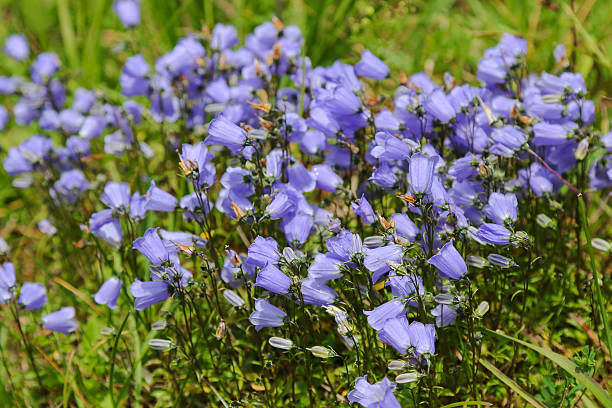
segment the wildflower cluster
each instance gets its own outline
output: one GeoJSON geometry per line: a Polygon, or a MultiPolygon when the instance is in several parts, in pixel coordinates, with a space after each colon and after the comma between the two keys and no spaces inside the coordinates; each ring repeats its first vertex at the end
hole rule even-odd
{"type": "MultiPolygon", "coordinates": [[[[386,64],[367,49],[354,66],[338,61],[329,67],[311,66],[299,28],[274,20],[258,26],[240,46],[235,27],[221,24],[187,36],[153,62],[138,54],[126,58],[118,82],[121,96],[101,90],[72,89],[56,54],[44,52],[29,60],[30,48],[22,35],[8,37],[3,50],[12,59],[30,62],[30,78],[0,76],[0,91],[8,108],[0,106],[0,128],[29,125],[36,133],[8,150],[2,162],[15,188],[33,190],[44,196],[50,217],[39,222],[40,231],[52,237],[74,269],[71,285],[89,290],[94,303],[109,307],[107,334],[113,337],[113,358],[129,351],[131,342],[118,342],[127,323],[149,340],[148,358],[161,357],[147,369],[174,402],[188,404],[194,396],[210,404],[260,402],[267,406],[329,406],[346,402],[375,407],[415,406],[466,397],[481,398],[474,385],[478,380],[482,327],[496,327],[504,293],[498,285],[512,285],[512,276],[533,273],[535,229],[552,228],[575,190],[612,187],[612,133],[601,136],[592,127],[596,110],[580,74],[568,72],[564,50],[556,48],[557,72],[529,74],[525,63],[527,41],[505,33],[478,63],[479,86],[459,83],[448,74],[440,85],[423,73],[392,77],[386,64]],[[374,93],[382,85],[396,89],[392,95],[374,93]],[[487,323],[489,309],[496,315],[487,323]]],[[[43,308],[49,299],[43,283],[17,283],[20,270],[7,260],[0,268],[0,298],[18,324],[21,315],[43,308]]],[[[42,328],[69,335],[87,320],[88,310],[64,307],[41,318],[42,328]]],[[[141,21],[137,0],[116,0],[113,8],[128,29],[141,21]]],[[[114,360],[109,375],[112,403],[120,393],[113,389],[114,360]]],[[[64,295],[63,303],[77,305],[64,295]]]]}

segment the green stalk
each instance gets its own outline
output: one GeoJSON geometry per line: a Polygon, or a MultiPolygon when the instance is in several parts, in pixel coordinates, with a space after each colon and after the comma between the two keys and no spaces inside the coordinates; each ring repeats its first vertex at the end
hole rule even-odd
{"type": "Polygon", "coordinates": [[[580,212],[590,260],[590,265],[593,276],[593,287],[604,328],[605,336],[605,340],[608,350],[612,350],[612,335],[610,331],[609,324],[607,317],[607,311],[604,299],[603,298],[599,284],[599,275],[595,263],[594,255],[591,241],[591,237],[587,219],[585,206],[583,196],[579,193],[578,198],[579,208],[580,212]]]}
{"type": "Polygon", "coordinates": [[[113,383],[114,378],[113,376],[114,372],[115,360],[118,345],[121,334],[124,329],[130,315],[129,311],[121,325],[116,335],[114,344],[112,350],[110,363],[109,382],[109,387],[110,395],[113,407],[117,406],[114,395],[113,383]]]}

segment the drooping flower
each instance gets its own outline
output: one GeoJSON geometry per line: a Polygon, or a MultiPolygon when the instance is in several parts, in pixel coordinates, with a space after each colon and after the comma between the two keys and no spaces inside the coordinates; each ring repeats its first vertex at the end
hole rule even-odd
{"type": "Polygon", "coordinates": [[[267,263],[265,267],[260,270],[257,276],[255,286],[259,286],[271,292],[278,294],[287,294],[291,285],[291,279],[277,267],[273,264],[267,263]]]}
{"type": "Polygon", "coordinates": [[[369,250],[366,254],[364,265],[372,274],[372,282],[376,283],[382,275],[386,273],[391,269],[389,264],[397,263],[401,263],[403,252],[401,246],[393,244],[369,250]]]}
{"type": "Polygon", "coordinates": [[[354,68],[357,75],[366,77],[378,80],[382,80],[386,78],[389,74],[389,69],[387,65],[367,49],[362,52],[361,56],[361,60],[356,64],[354,68]]]}
{"type": "Polygon", "coordinates": [[[116,0],[113,4],[113,10],[117,15],[122,23],[126,28],[130,28],[136,26],[140,23],[140,1],[136,0],[116,0]]]}
{"type": "Polygon", "coordinates": [[[167,249],[164,245],[158,233],[159,228],[150,228],[144,233],[143,237],[137,238],[133,243],[133,248],[140,252],[151,261],[153,265],[160,265],[164,262],[170,259],[170,255],[167,249]]]}
{"type": "Polygon", "coordinates": [[[116,309],[117,300],[119,296],[122,285],[122,283],[119,279],[115,277],[111,277],[103,283],[98,292],[94,295],[94,299],[97,304],[105,304],[112,310],[116,309]]]}
{"type": "Polygon", "coordinates": [[[424,324],[414,320],[408,327],[408,333],[411,345],[419,354],[435,354],[435,343],[436,339],[435,334],[435,328],[433,324],[424,324]]]}
{"type": "Polygon", "coordinates": [[[7,302],[12,299],[14,290],[16,286],[16,278],[15,273],[14,266],[10,261],[0,265],[0,302],[7,302]]]}
{"type": "Polygon", "coordinates": [[[26,282],[21,286],[20,295],[18,299],[18,303],[27,310],[38,310],[46,304],[48,299],[46,293],[44,285],[40,283],[36,283],[26,282]]]}
{"type": "Polygon", "coordinates": [[[264,327],[279,327],[283,325],[286,314],[284,311],[273,305],[266,299],[255,299],[255,311],[252,312],[249,318],[250,322],[254,325],[257,331],[264,327]]]}
{"type": "Polygon", "coordinates": [[[337,295],[336,291],[326,285],[324,279],[318,279],[310,277],[303,281],[300,289],[305,303],[320,306],[329,305],[334,301],[337,295]]]}
{"type": "Polygon", "coordinates": [[[135,297],[134,310],[141,311],[148,307],[166,300],[170,297],[172,288],[167,281],[145,281],[135,280],[130,287],[130,292],[135,297]]]}
{"type": "Polygon", "coordinates": [[[42,318],[43,326],[46,329],[51,331],[58,332],[68,335],[69,334],[77,329],[78,325],[74,319],[75,311],[73,307],[64,307],[59,310],[55,312],[48,314],[42,318]]]}
{"type": "Polygon", "coordinates": [[[460,279],[467,271],[467,265],[459,253],[454,246],[452,239],[442,247],[439,252],[428,260],[428,263],[433,265],[438,269],[441,276],[453,279],[460,279]]]}
{"type": "Polygon", "coordinates": [[[489,197],[488,203],[483,210],[487,217],[496,223],[503,225],[507,223],[511,224],[517,219],[518,203],[516,196],[513,193],[505,194],[494,192],[489,197]]]}
{"type": "Polygon", "coordinates": [[[406,313],[406,309],[402,302],[396,298],[392,300],[384,303],[371,311],[364,311],[364,314],[368,316],[368,323],[373,329],[377,330],[381,330],[384,326],[386,321],[393,318],[406,313]]]}
{"type": "Polygon", "coordinates": [[[505,245],[509,244],[511,233],[508,229],[503,226],[498,224],[488,223],[483,223],[479,228],[476,235],[479,239],[485,242],[495,245],[505,245]]]}
{"type": "Polygon", "coordinates": [[[244,146],[247,136],[246,132],[244,130],[222,115],[212,120],[209,126],[209,136],[204,141],[205,144],[210,145],[220,145],[228,148],[234,156],[238,156],[244,146]]]}
{"type": "Polygon", "coordinates": [[[409,166],[409,173],[408,178],[409,188],[412,193],[416,195],[426,195],[431,191],[434,175],[434,169],[439,156],[429,157],[421,153],[415,153],[410,157],[409,166]]]}
{"type": "Polygon", "coordinates": [[[377,219],[372,207],[363,194],[357,203],[352,203],[352,208],[355,214],[360,216],[362,220],[365,224],[370,225],[374,223],[377,219]]]}
{"type": "Polygon", "coordinates": [[[22,61],[28,58],[30,50],[28,42],[26,38],[23,34],[12,34],[7,37],[4,44],[3,50],[6,55],[13,59],[18,61],[22,61]]]}
{"type": "Polygon", "coordinates": [[[385,377],[380,381],[374,384],[370,384],[367,380],[367,375],[357,378],[355,382],[355,387],[347,396],[350,404],[357,403],[367,408],[401,408],[401,406],[394,394],[396,387],[395,383],[391,382],[385,377]]]}

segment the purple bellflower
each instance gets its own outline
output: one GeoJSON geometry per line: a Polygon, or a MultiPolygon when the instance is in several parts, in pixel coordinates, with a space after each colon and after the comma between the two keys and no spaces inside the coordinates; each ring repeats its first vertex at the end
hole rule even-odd
{"type": "Polygon", "coordinates": [[[386,78],[389,74],[389,69],[387,65],[381,60],[368,50],[367,49],[362,52],[361,56],[361,60],[354,66],[355,73],[360,76],[371,78],[377,80],[382,80],[386,78]]]}
{"type": "Polygon", "coordinates": [[[452,239],[442,247],[439,252],[428,260],[428,263],[433,265],[438,269],[441,276],[452,279],[460,279],[467,271],[467,265],[459,253],[454,246],[452,239]]]}
{"type": "Polygon", "coordinates": [[[508,224],[513,224],[517,220],[518,202],[516,197],[513,193],[505,194],[494,192],[489,197],[488,204],[484,207],[483,211],[487,217],[497,224],[503,225],[508,224]]]}
{"type": "Polygon", "coordinates": [[[122,286],[122,282],[116,277],[111,277],[103,283],[98,292],[94,295],[94,299],[97,304],[105,304],[112,310],[116,309],[117,302],[120,292],[122,286]]]}
{"type": "Polygon", "coordinates": [[[418,196],[422,196],[427,194],[431,191],[434,175],[434,169],[439,156],[429,157],[421,153],[416,153],[411,156],[409,164],[409,173],[408,178],[409,188],[412,193],[418,196]]]}
{"type": "Polygon", "coordinates": [[[7,37],[3,49],[4,53],[11,58],[18,61],[22,61],[28,58],[30,51],[29,45],[26,37],[22,34],[12,34],[7,37]]]}
{"type": "Polygon", "coordinates": [[[362,220],[365,224],[370,225],[376,222],[377,218],[374,212],[372,207],[363,194],[357,203],[352,203],[352,208],[355,214],[360,216],[362,220]]]}
{"type": "Polygon", "coordinates": [[[357,378],[355,382],[355,387],[347,396],[350,404],[357,403],[366,408],[401,408],[401,406],[394,394],[396,387],[395,383],[391,382],[385,377],[380,381],[374,384],[370,384],[367,380],[367,375],[362,377],[357,378]]]}
{"type": "Polygon", "coordinates": [[[129,28],[137,26],[140,22],[140,2],[137,0],[116,0],[113,4],[113,11],[116,13],[124,27],[129,28]]]}
{"type": "Polygon", "coordinates": [[[246,132],[233,122],[223,116],[220,116],[212,120],[209,126],[209,136],[204,141],[205,144],[210,145],[220,145],[228,148],[234,156],[238,156],[244,146],[247,136],[246,132]]]}
{"type": "Polygon", "coordinates": [[[255,286],[258,286],[276,294],[287,294],[291,286],[291,279],[277,267],[273,264],[267,263],[265,267],[261,269],[257,275],[255,286]]]}
{"type": "Polygon", "coordinates": [[[255,299],[255,311],[252,312],[249,318],[250,322],[254,325],[257,331],[264,327],[278,327],[283,326],[286,315],[284,311],[273,305],[266,299],[255,299]]]}
{"type": "Polygon", "coordinates": [[[48,299],[46,293],[44,285],[40,283],[35,283],[27,282],[22,285],[20,292],[20,295],[18,299],[18,303],[27,310],[38,310],[46,304],[48,299]]]}
{"type": "Polygon", "coordinates": [[[69,334],[77,329],[78,325],[74,319],[75,311],[73,307],[64,307],[59,310],[55,312],[48,314],[42,318],[43,326],[46,329],[51,331],[58,332],[68,335],[69,334]]]}

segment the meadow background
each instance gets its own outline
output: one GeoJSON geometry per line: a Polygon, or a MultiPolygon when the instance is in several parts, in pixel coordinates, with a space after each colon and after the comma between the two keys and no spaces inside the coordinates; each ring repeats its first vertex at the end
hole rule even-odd
{"type": "MultiPolygon", "coordinates": [[[[127,33],[112,10],[112,0],[0,0],[0,40],[17,31],[26,34],[34,55],[44,51],[55,51],[70,74],[72,86],[95,87],[116,96],[120,69],[134,48],[150,61],[172,48],[178,39],[190,32],[213,27],[217,22],[234,24],[241,39],[256,26],[277,15],[285,24],[298,24],[305,38],[306,52],[314,65],[328,65],[339,59],[351,64],[358,61],[362,50],[367,47],[388,64],[392,76],[423,71],[440,84],[445,71],[466,82],[476,83],[476,66],[485,49],[495,45],[503,32],[523,36],[528,42],[527,64],[534,73],[554,66],[553,49],[558,44],[565,44],[576,71],[584,76],[590,98],[595,101],[600,129],[606,133],[610,129],[609,116],[612,112],[612,2],[590,0],[579,2],[547,1],[479,1],[475,0],[391,1],[326,0],[302,1],[194,1],[145,0],[141,5],[142,23],[127,33]]],[[[14,228],[25,237],[39,234],[36,224],[41,217],[13,211],[23,206],[24,197],[15,197],[16,191],[7,187],[11,182],[5,171],[0,169],[0,233],[9,236],[14,228]]],[[[19,126],[4,133],[0,144],[5,150],[33,134],[27,127],[19,126]]],[[[0,75],[15,73],[27,74],[25,66],[2,56],[0,75]]],[[[32,273],[41,252],[34,252],[23,272],[32,273]]],[[[599,221],[603,210],[610,217],[612,210],[604,205],[592,218],[599,221]]],[[[44,245],[27,250],[45,251],[44,245]]],[[[391,95],[394,89],[381,90],[391,95]]]]}
{"type": "MultiPolygon", "coordinates": [[[[476,66],[485,49],[496,44],[501,34],[507,32],[524,37],[528,42],[527,66],[535,73],[554,66],[552,50],[558,44],[565,44],[574,71],[582,73],[597,110],[596,128],[609,131],[612,108],[612,2],[604,0],[566,1],[476,0],[376,1],[342,0],[282,1],[142,0],[142,23],[132,30],[126,32],[111,9],[113,0],[0,0],[0,43],[11,33],[21,32],[27,36],[33,55],[45,51],[55,51],[60,58],[73,90],[78,86],[102,89],[110,95],[117,94],[119,73],[126,58],[139,50],[149,62],[171,48],[185,34],[222,22],[235,24],[241,38],[259,24],[277,15],[285,24],[298,24],[305,38],[306,53],[315,65],[328,65],[339,59],[351,63],[358,61],[362,50],[367,47],[389,65],[392,77],[424,71],[440,84],[446,71],[461,81],[476,83],[476,66]]],[[[529,326],[537,330],[527,333],[532,341],[570,357],[587,345],[595,347],[602,353],[597,365],[600,384],[610,384],[610,356],[590,322],[589,300],[581,297],[577,288],[568,288],[568,297],[535,293],[530,305],[531,312],[529,326]]],[[[0,168],[0,235],[11,242],[11,257],[20,261],[19,281],[31,280],[44,268],[52,276],[59,277],[64,262],[51,240],[38,230],[37,223],[47,214],[35,212],[39,198],[33,189],[16,190],[11,187],[11,178],[0,168]]],[[[612,210],[608,193],[589,195],[589,219],[593,236],[610,239],[612,235],[612,210]]],[[[544,274],[569,273],[587,277],[587,266],[577,261],[577,270],[559,271],[563,257],[579,257],[573,250],[563,248],[544,274]]],[[[0,136],[2,152],[33,134],[31,129],[15,126],[0,136]]],[[[47,291],[73,296],[86,307],[91,301],[80,290],[55,279],[47,291]]],[[[58,372],[57,381],[66,383],[66,394],[86,392],[77,385],[85,381],[74,371],[58,372]]],[[[0,75],[27,74],[26,67],[1,55],[0,75]]],[[[105,316],[92,314],[84,330],[94,339],[105,320],[105,316]]],[[[541,362],[540,355],[523,353],[523,364],[517,371],[529,374],[531,365],[541,362]]],[[[600,271],[609,280],[612,260],[600,254],[596,257],[600,271]]],[[[534,374],[542,385],[542,375],[559,375],[552,364],[544,363],[534,374]]],[[[0,402],[11,400],[6,393],[6,376],[0,376],[0,402]]],[[[84,352],[74,361],[86,371],[91,361],[84,352]]],[[[5,351],[8,327],[0,325],[0,344],[5,351]]],[[[488,350],[493,354],[512,354],[513,345],[505,344],[506,349],[488,350]]],[[[531,389],[528,377],[519,380],[519,384],[531,389]]],[[[392,95],[394,90],[381,88],[376,91],[392,95]]],[[[569,234],[575,231],[557,231],[569,234]]]]}

